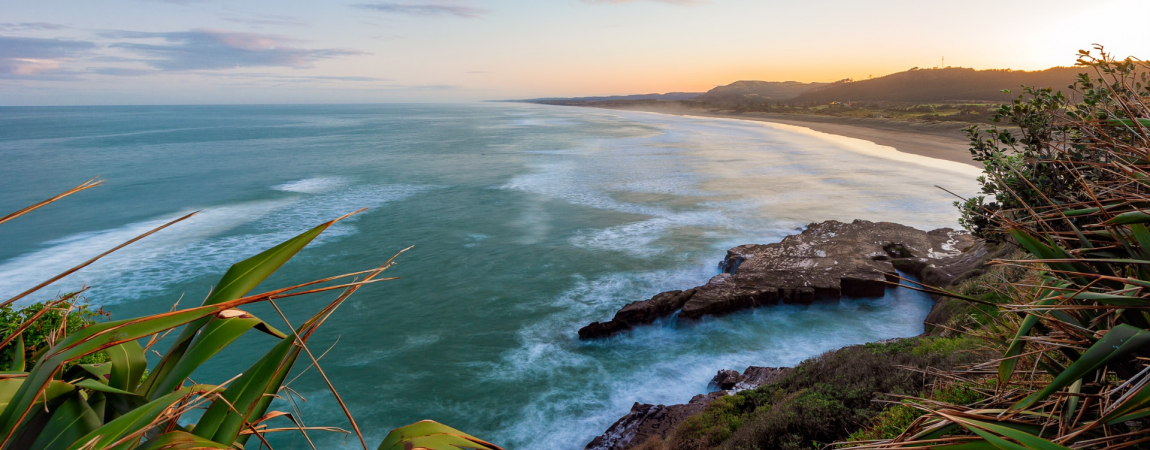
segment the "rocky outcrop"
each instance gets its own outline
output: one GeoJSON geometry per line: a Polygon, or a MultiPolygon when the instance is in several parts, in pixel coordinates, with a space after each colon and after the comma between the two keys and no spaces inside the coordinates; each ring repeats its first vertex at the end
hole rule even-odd
{"type": "Polygon", "coordinates": [[[605,322],[594,322],[578,331],[580,339],[586,339],[609,336],[618,332],[630,329],[637,325],[652,323],[657,319],[671,314],[680,309],[695,293],[694,288],[686,291],[669,291],[658,294],[648,300],[632,302],[617,312],[612,320],[605,322]]]}
{"type": "Polygon", "coordinates": [[[733,389],[736,384],[740,379],[740,375],[736,370],[719,370],[715,377],[714,376],[707,387],[720,390],[728,390],[733,389]]]}
{"type": "Polygon", "coordinates": [[[790,369],[782,368],[750,367],[741,374],[733,370],[720,371],[718,376],[725,376],[724,380],[731,380],[731,388],[694,396],[688,403],[675,405],[656,405],[635,403],[628,414],[618,420],[603,434],[595,438],[586,446],[584,450],[624,450],[635,447],[655,436],[665,439],[687,418],[702,411],[712,402],[722,397],[741,390],[750,389],[775,382],[783,376],[790,369]]]}
{"type": "Polygon", "coordinates": [[[898,283],[897,269],[918,276],[927,285],[947,286],[984,264],[991,256],[983,242],[966,233],[945,228],[926,232],[895,223],[856,220],[850,223],[830,221],[810,225],[802,233],[786,237],[780,243],[742,245],[729,250],[719,267],[724,271],[703,285],[687,291],[666,291],[646,301],[631,303],[618,312],[612,321],[591,324],[578,331],[581,339],[604,337],[678,312],[679,317],[694,319],[707,315],[725,314],[743,309],[787,303],[809,304],[819,298],[860,297],[883,296],[888,283],[898,283]]]}

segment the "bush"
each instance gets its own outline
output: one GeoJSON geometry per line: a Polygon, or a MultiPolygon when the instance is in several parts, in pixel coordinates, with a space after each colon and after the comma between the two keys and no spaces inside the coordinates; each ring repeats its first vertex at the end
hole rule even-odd
{"type": "MultiPolygon", "coordinates": [[[[48,308],[46,312],[30,324],[21,334],[24,348],[24,360],[30,361],[34,360],[33,356],[49,347],[56,341],[100,320],[108,318],[110,314],[101,308],[92,309],[83,298],[78,302],[73,302],[78,296],[78,292],[59,296],[53,303],[57,306],[48,308]]],[[[6,340],[18,329],[49,305],[39,302],[18,308],[8,305],[0,309],[0,341],[6,340]]],[[[14,360],[16,346],[8,345],[0,348],[0,367],[10,368],[14,360]]],[[[76,360],[73,364],[96,364],[109,361],[105,352],[96,352],[76,360]]]]}
{"type": "MultiPolygon", "coordinates": [[[[875,395],[882,392],[916,395],[924,390],[926,378],[920,373],[899,369],[899,365],[914,367],[950,367],[961,362],[979,359],[968,339],[912,338],[847,347],[802,362],[776,383],[722,398],[709,405],[703,412],[685,421],[664,444],[667,449],[759,448],[786,449],[809,448],[816,442],[825,444],[845,438],[881,413],[883,404],[874,402],[875,395]]],[[[649,449],[661,448],[650,444],[649,449]]]]}

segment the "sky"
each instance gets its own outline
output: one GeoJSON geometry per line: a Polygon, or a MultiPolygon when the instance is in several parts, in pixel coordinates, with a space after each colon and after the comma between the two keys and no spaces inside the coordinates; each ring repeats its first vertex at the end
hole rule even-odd
{"type": "Polygon", "coordinates": [[[1035,70],[1074,64],[1076,51],[1100,42],[1116,55],[1150,57],[1150,42],[1142,30],[1150,11],[1149,0],[395,0],[278,1],[170,0],[0,0],[0,105],[329,103],[423,102],[469,102],[482,100],[703,91],[738,80],[823,82],[879,76],[918,67],[949,66],[995,69],[1035,70]]]}

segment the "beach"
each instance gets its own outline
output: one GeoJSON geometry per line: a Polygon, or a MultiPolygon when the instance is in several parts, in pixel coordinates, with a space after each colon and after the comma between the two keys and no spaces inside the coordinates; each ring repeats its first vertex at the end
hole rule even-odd
{"type": "Polygon", "coordinates": [[[594,106],[598,108],[650,112],[676,115],[735,119],[777,123],[805,127],[816,131],[870,141],[880,145],[892,147],[902,152],[968,164],[980,168],[982,164],[973,160],[969,152],[969,141],[963,129],[970,124],[958,122],[912,122],[878,118],[855,118],[776,113],[715,111],[701,108],[692,108],[675,105],[659,106],[644,104],[633,106],[594,106]]]}

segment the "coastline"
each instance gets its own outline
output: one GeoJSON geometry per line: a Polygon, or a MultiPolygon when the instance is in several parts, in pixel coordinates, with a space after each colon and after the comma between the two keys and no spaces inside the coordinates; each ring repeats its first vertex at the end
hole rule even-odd
{"type": "Polygon", "coordinates": [[[720,112],[698,108],[679,107],[670,105],[661,107],[650,105],[617,107],[596,105],[590,107],[602,109],[634,111],[673,115],[746,120],[804,127],[815,131],[869,141],[879,145],[891,147],[901,152],[965,164],[981,169],[982,165],[972,159],[968,150],[970,145],[963,128],[966,123],[943,122],[933,123],[897,121],[884,119],[829,117],[806,115],[753,112],[742,113],[720,112]]]}

